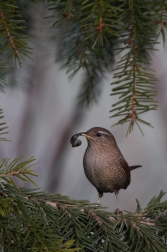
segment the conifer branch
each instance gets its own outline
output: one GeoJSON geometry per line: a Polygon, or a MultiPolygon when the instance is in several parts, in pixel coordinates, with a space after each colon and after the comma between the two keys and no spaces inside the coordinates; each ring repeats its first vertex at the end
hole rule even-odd
{"type": "Polygon", "coordinates": [[[9,30],[9,28],[6,21],[4,14],[5,13],[1,10],[0,9],[0,14],[2,21],[2,22],[4,26],[5,32],[6,30],[7,38],[8,38],[12,48],[13,48],[15,55],[19,60],[19,54],[15,44],[9,30]]]}
{"type": "MultiPolygon", "coordinates": [[[[5,122],[1,122],[0,125],[0,141],[6,141],[8,140],[4,137],[1,136],[3,135],[9,133],[5,130],[9,127],[5,125],[7,124],[5,122]]],[[[4,118],[3,111],[4,110],[0,109],[0,120],[4,118]]]]}
{"type": "Polygon", "coordinates": [[[161,33],[162,36],[163,42],[164,45],[165,43],[165,28],[167,28],[167,5],[165,0],[161,0],[163,1],[155,1],[154,6],[154,7],[156,10],[157,15],[156,16],[156,23],[158,27],[158,32],[157,39],[161,33]]]}
{"type": "Polygon", "coordinates": [[[15,182],[12,177],[16,177],[20,179],[25,182],[30,181],[36,186],[37,186],[35,182],[30,178],[30,174],[32,176],[37,176],[34,172],[34,171],[29,169],[31,166],[36,165],[32,163],[36,160],[34,159],[36,158],[32,157],[28,160],[20,162],[20,160],[23,158],[21,157],[19,158],[17,158],[10,162],[10,160],[9,158],[3,159],[1,163],[0,164],[0,182],[5,181],[9,183],[14,185],[17,189],[18,188],[15,182]]]}
{"type": "Polygon", "coordinates": [[[158,28],[165,42],[165,34],[164,29],[167,23],[167,6],[165,0],[159,1],[152,1],[148,0],[140,2],[136,0],[124,1],[111,1],[105,0],[101,1],[97,0],[90,3],[87,1],[72,1],[72,7],[70,7],[71,1],[67,0],[57,1],[59,0],[50,0],[49,5],[50,9],[58,11],[51,17],[55,19],[54,24],[66,24],[63,54],[63,58],[67,60],[63,66],[67,68],[67,72],[71,78],[82,68],[86,69],[78,98],[79,105],[88,105],[98,101],[101,90],[102,81],[105,76],[104,72],[112,67],[114,56],[114,50],[119,53],[124,54],[119,61],[116,67],[114,76],[117,80],[111,83],[117,86],[112,89],[112,95],[119,95],[118,102],[113,104],[112,117],[121,117],[116,124],[123,124],[128,121],[129,125],[127,133],[131,132],[135,124],[137,125],[142,132],[140,124],[142,123],[152,127],[150,123],[142,119],[141,114],[157,109],[156,92],[155,85],[157,81],[153,70],[150,68],[151,62],[150,52],[155,49],[154,47],[157,42],[158,28]],[[61,18],[66,16],[65,23],[61,18]],[[70,16],[70,19],[66,17],[70,16]]]}
{"type": "MultiPolygon", "coordinates": [[[[92,103],[97,102],[101,93],[102,79],[105,78],[105,71],[112,65],[114,61],[112,48],[114,43],[114,37],[118,35],[115,29],[117,12],[117,7],[108,3],[108,1],[94,1],[88,4],[87,1],[78,2],[74,1],[72,3],[72,7],[70,7],[70,1],[49,1],[49,10],[56,10],[55,14],[50,17],[55,20],[53,25],[60,24],[64,24],[66,27],[63,42],[64,40],[63,48],[61,49],[62,53],[57,60],[60,61],[65,61],[61,68],[67,68],[67,74],[69,74],[69,79],[73,78],[78,71],[82,69],[84,72],[80,90],[77,98],[79,106],[90,106],[92,103]],[[113,20],[109,23],[109,15],[113,20]],[[63,21],[62,17],[64,17],[66,22],[63,21]],[[68,17],[70,12],[70,21],[68,17]]],[[[62,47],[62,40],[61,45],[62,47]]]]}
{"type": "Polygon", "coordinates": [[[0,44],[1,52],[1,56],[2,60],[5,65],[9,65],[9,62],[11,62],[14,56],[17,60],[21,68],[21,54],[22,54],[28,57],[31,52],[31,50],[28,45],[27,41],[29,36],[25,35],[26,27],[22,24],[26,22],[22,19],[22,16],[19,11],[20,11],[16,1],[6,0],[8,1],[1,1],[0,6],[0,34],[1,40],[0,44]]]}
{"type": "Polygon", "coordinates": [[[112,105],[114,108],[109,112],[117,112],[110,117],[124,117],[115,124],[122,124],[129,121],[129,126],[127,134],[131,132],[135,122],[141,131],[139,123],[143,123],[151,127],[151,124],[143,120],[139,116],[141,114],[157,108],[157,102],[153,99],[156,95],[156,90],[154,86],[156,79],[152,73],[153,71],[149,69],[150,62],[151,60],[149,55],[147,55],[147,44],[149,44],[150,49],[155,44],[156,30],[156,26],[152,26],[150,29],[150,25],[153,21],[154,17],[147,17],[146,12],[152,7],[150,1],[148,6],[143,2],[138,5],[137,0],[133,0],[124,4],[124,17],[123,19],[125,24],[121,27],[122,33],[120,42],[121,44],[121,51],[126,50],[125,54],[118,63],[114,77],[119,79],[111,84],[118,86],[112,89],[113,93],[110,95],[119,95],[119,101],[112,105]],[[141,30],[141,19],[143,23],[142,32],[141,30]]]}
{"type": "Polygon", "coordinates": [[[93,217],[93,219],[97,221],[98,225],[101,226],[103,225],[103,223],[101,219],[100,220],[99,216],[95,213],[96,212],[91,209],[87,210],[84,211],[89,214],[93,217]]]}
{"type": "Polygon", "coordinates": [[[159,196],[152,198],[144,209],[140,208],[137,200],[137,209],[135,213],[125,212],[117,216],[114,213],[106,211],[100,205],[94,204],[84,200],[76,201],[70,199],[66,196],[51,194],[30,189],[20,189],[19,191],[11,185],[0,183],[0,213],[2,217],[0,223],[2,234],[0,240],[0,249],[3,243],[3,248],[10,250],[14,245],[17,251],[22,251],[32,249],[39,251],[53,251],[64,244],[70,244],[71,251],[76,251],[80,250],[84,252],[101,251],[115,251],[120,252],[127,251],[131,252],[135,251],[147,252],[152,251],[161,252],[165,252],[167,248],[165,240],[165,235],[167,231],[167,213],[167,201],[160,202],[165,192],[160,192],[159,196]],[[9,221],[4,222],[5,218],[9,221]]]}
{"type": "Polygon", "coordinates": [[[133,75],[133,79],[132,84],[133,88],[132,89],[131,106],[131,116],[130,114],[131,120],[131,124],[133,125],[135,121],[136,105],[135,99],[136,83],[136,56],[135,58],[137,46],[135,44],[136,39],[135,34],[135,22],[134,17],[135,19],[134,14],[134,5],[133,1],[132,1],[130,9],[131,9],[132,15],[131,13],[132,17],[131,16],[132,20],[132,29],[131,27],[132,32],[131,39],[132,43],[131,47],[132,53],[132,60],[133,70],[132,68],[133,75]]]}

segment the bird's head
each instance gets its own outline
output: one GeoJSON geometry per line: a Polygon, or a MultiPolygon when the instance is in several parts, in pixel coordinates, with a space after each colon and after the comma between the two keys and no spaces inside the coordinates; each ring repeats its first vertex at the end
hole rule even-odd
{"type": "Polygon", "coordinates": [[[98,127],[94,127],[90,129],[87,132],[83,132],[77,133],[81,136],[85,136],[88,142],[89,147],[90,146],[97,145],[102,146],[100,145],[105,145],[109,144],[111,145],[115,145],[116,143],[114,136],[110,133],[111,132],[105,129],[106,128],[98,127]]]}

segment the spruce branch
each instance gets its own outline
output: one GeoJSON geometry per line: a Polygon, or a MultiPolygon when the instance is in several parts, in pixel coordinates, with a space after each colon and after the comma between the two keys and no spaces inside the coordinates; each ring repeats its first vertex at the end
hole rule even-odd
{"type": "Polygon", "coordinates": [[[51,194],[37,190],[27,189],[23,188],[18,191],[13,185],[0,183],[0,209],[1,217],[0,224],[1,228],[0,247],[8,251],[28,251],[29,249],[35,251],[63,251],[62,246],[70,251],[83,251],[87,252],[96,251],[101,252],[116,251],[121,252],[125,251],[132,252],[136,251],[145,252],[153,251],[160,252],[166,251],[167,245],[165,241],[167,229],[167,201],[161,201],[165,193],[161,191],[158,196],[152,198],[144,209],[137,207],[136,213],[125,212],[117,216],[113,213],[106,211],[100,205],[94,204],[84,200],[76,201],[68,198],[67,196],[51,194]]]}
{"type": "MultiPolygon", "coordinates": [[[[5,122],[0,122],[0,141],[7,141],[7,139],[1,136],[8,133],[6,130],[8,127],[8,125],[7,127],[5,122]]],[[[4,110],[0,109],[0,120],[4,118],[3,111],[4,110]]]]}
{"type": "Polygon", "coordinates": [[[158,27],[157,39],[160,35],[160,34],[162,35],[163,45],[165,45],[165,28],[167,28],[167,4],[165,0],[161,0],[163,1],[154,1],[154,8],[156,11],[156,23],[158,27]]]}
{"type": "Polygon", "coordinates": [[[167,209],[167,201],[161,202],[161,200],[165,193],[161,191],[158,197],[153,197],[149,202],[146,207],[147,208],[142,209],[137,207],[136,213],[129,213],[124,215],[122,219],[118,219],[115,223],[115,227],[120,233],[124,233],[124,237],[130,247],[130,251],[144,251],[142,252],[149,251],[165,251],[167,245],[164,246],[162,243],[166,235],[164,231],[166,229],[167,225],[163,226],[159,220],[163,218],[163,224],[167,217],[166,213],[167,209]],[[158,236],[155,235],[157,232],[158,236]],[[161,229],[160,227],[161,224],[161,229]]]}
{"type": "Polygon", "coordinates": [[[116,31],[116,26],[120,26],[117,20],[118,8],[107,1],[94,1],[88,4],[87,1],[82,2],[72,1],[49,1],[49,10],[56,11],[49,17],[54,20],[53,25],[61,25],[66,28],[64,30],[64,35],[61,41],[61,49],[61,53],[56,61],[65,62],[62,66],[62,68],[67,68],[67,74],[69,74],[69,79],[73,78],[76,73],[81,69],[84,71],[83,78],[78,96],[78,104],[82,106],[88,106],[97,101],[101,93],[102,79],[105,79],[105,71],[109,69],[114,62],[113,51],[114,38],[119,35],[116,31]],[[111,20],[109,22],[109,16],[111,20]]]}
{"type": "Polygon", "coordinates": [[[10,161],[10,158],[3,159],[0,164],[0,182],[1,184],[4,180],[5,181],[10,184],[13,184],[18,190],[18,188],[14,180],[13,181],[13,177],[16,177],[20,179],[25,182],[30,181],[36,186],[37,186],[35,182],[29,177],[32,176],[38,176],[33,172],[35,171],[28,169],[34,165],[36,164],[32,162],[36,161],[35,160],[34,156],[29,159],[21,162],[19,161],[24,157],[19,157],[21,158],[17,158],[12,161],[10,161]]]}
{"type": "Polygon", "coordinates": [[[157,81],[154,71],[151,68],[151,59],[150,52],[156,49],[154,47],[160,34],[163,36],[163,41],[165,41],[165,29],[167,22],[167,6],[165,0],[159,1],[152,1],[148,0],[140,2],[136,0],[126,1],[94,1],[90,3],[86,1],[65,0],[61,1],[55,0],[49,0],[49,9],[54,12],[49,16],[54,20],[52,24],[64,27],[64,38],[62,37],[63,44],[62,57],[65,62],[62,66],[66,68],[71,79],[81,68],[85,70],[84,79],[83,79],[78,97],[79,104],[84,105],[88,105],[98,101],[102,86],[102,81],[105,77],[105,71],[112,68],[114,60],[114,49],[117,54],[124,53],[117,65],[114,76],[116,80],[111,84],[117,86],[112,89],[112,95],[118,95],[118,102],[113,104],[112,117],[121,117],[116,124],[120,124],[129,123],[127,134],[131,132],[136,123],[142,133],[141,123],[152,127],[150,123],[142,119],[142,114],[149,111],[157,109],[156,94],[156,90],[155,85],[157,81]]]}
{"type": "Polygon", "coordinates": [[[12,37],[11,36],[8,25],[7,24],[4,14],[5,13],[1,10],[0,9],[0,14],[2,21],[3,24],[7,35],[7,37],[9,40],[9,42],[14,51],[15,56],[18,58],[20,64],[18,49],[17,51],[17,49],[12,37]]]}
{"type": "Polygon", "coordinates": [[[31,53],[31,49],[28,46],[27,41],[28,37],[24,33],[27,27],[23,26],[24,22],[18,8],[16,1],[10,0],[6,1],[2,1],[0,4],[0,33],[1,31],[0,40],[0,50],[3,57],[2,61],[3,60],[4,64],[9,64],[9,63],[12,59],[13,55],[16,58],[21,68],[21,54],[27,56],[31,53]]]}
{"type": "Polygon", "coordinates": [[[125,9],[123,18],[126,23],[121,27],[122,33],[122,40],[120,40],[121,46],[124,42],[124,48],[123,48],[126,52],[125,54],[118,63],[114,77],[114,78],[119,79],[111,84],[118,86],[112,89],[113,93],[110,95],[119,95],[119,101],[112,105],[114,108],[109,112],[116,112],[110,117],[123,117],[115,125],[124,123],[129,121],[129,126],[127,134],[131,132],[135,123],[136,123],[140,130],[141,130],[139,123],[143,123],[146,125],[151,126],[151,124],[143,120],[139,116],[141,114],[157,108],[157,102],[153,99],[156,95],[156,90],[154,86],[156,82],[156,78],[153,73],[153,72],[149,67],[151,59],[147,52],[147,45],[148,43],[151,50],[151,46],[153,46],[155,42],[156,32],[156,25],[150,27],[154,21],[154,17],[151,17],[146,14],[152,6],[150,1],[146,1],[139,4],[136,0],[132,0],[125,4],[124,9],[125,9]],[[142,30],[141,27],[141,21],[142,23],[142,30]]]}
{"type": "MultiPolygon", "coordinates": [[[[55,241],[59,241],[63,236],[63,242],[75,241],[71,251],[78,251],[79,249],[82,251],[101,251],[101,249],[114,247],[115,251],[119,251],[124,248],[124,244],[119,239],[111,227],[108,227],[104,234],[104,229],[107,223],[107,218],[102,229],[98,227],[98,223],[95,218],[92,223],[92,215],[87,215],[82,209],[90,209],[91,213],[93,211],[91,207],[100,208],[94,205],[90,204],[86,201],[78,201],[80,202],[73,201],[66,197],[59,195],[50,195],[46,193],[41,193],[26,189],[21,189],[19,193],[14,187],[6,185],[3,190],[7,196],[8,194],[9,199],[12,203],[7,202],[10,206],[10,210],[8,206],[8,212],[11,225],[8,231],[10,234],[16,223],[20,223],[20,229],[18,225],[11,245],[10,235],[8,235],[4,232],[2,237],[6,244],[5,248],[11,248],[13,243],[16,249],[19,245],[21,249],[30,248],[34,249],[41,248],[39,249],[46,248],[46,251],[54,251],[53,247],[57,245],[55,241]],[[56,207],[47,204],[49,202],[56,202],[56,207]],[[9,215],[10,211],[17,213],[18,210],[19,215],[9,215]],[[74,208],[69,206],[71,202],[76,205],[74,208]],[[16,222],[15,218],[19,218],[19,222],[16,222]],[[106,234],[109,238],[105,238],[106,234]],[[18,235],[20,242],[18,242],[18,235]],[[103,243],[103,236],[105,240],[103,243]],[[21,195],[23,196],[21,201],[21,195]],[[25,233],[26,235],[26,241],[25,238],[25,233]],[[28,247],[33,245],[33,247],[28,247]],[[64,206],[68,205],[68,207],[64,206]]],[[[4,194],[0,194],[5,198],[4,194]]],[[[2,203],[0,202],[0,208],[2,203]]]]}

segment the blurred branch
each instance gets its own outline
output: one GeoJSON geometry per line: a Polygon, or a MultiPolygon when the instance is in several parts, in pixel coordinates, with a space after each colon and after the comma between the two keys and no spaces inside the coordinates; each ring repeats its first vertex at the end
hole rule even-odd
{"type": "Polygon", "coordinates": [[[78,97],[78,103],[82,106],[88,106],[98,101],[101,91],[101,83],[105,76],[105,71],[111,68],[114,62],[113,49],[115,39],[118,35],[115,28],[120,23],[116,18],[118,8],[110,4],[106,1],[104,1],[104,5],[98,1],[94,1],[87,6],[88,2],[60,1],[49,1],[49,9],[53,14],[49,16],[53,21],[53,26],[57,25],[59,28],[60,24],[67,28],[57,30],[64,33],[57,47],[62,49],[60,54],[59,51],[57,61],[62,63],[62,68],[66,68],[69,75],[69,79],[73,78],[78,71],[82,69],[83,71],[83,79],[78,97]],[[109,15],[112,20],[111,20],[110,24],[108,19],[109,15]]]}
{"type": "MultiPolygon", "coordinates": [[[[5,130],[9,127],[5,125],[7,124],[5,122],[1,122],[0,125],[0,141],[7,141],[7,139],[1,136],[3,135],[9,133],[5,130]]],[[[1,108],[0,110],[0,120],[4,118],[3,114],[3,110],[1,108]]]]}
{"type": "MultiPolygon", "coordinates": [[[[64,125],[61,130],[61,136],[59,142],[56,142],[56,145],[54,149],[53,147],[52,154],[52,159],[50,165],[50,169],[48,181],[46,190],[51,191],[49,192],[54,192],[58,186],[61,180],[61,175],[62,177],[64,167],[63,162],[64,157],[66,150],[67,143],[69,143],[70,138],[72,134],[72,130],[74,129],[74,124],[76,127],[78,123],[81,123],[84,118],[84,112],[83,110],[78,108],[78,109],[75,108],[72,112],[72,113],[69,119],[69,116],[65,124],[63,119],[63,124],[60,125],[64,125]]],[[[52,141],[53,143],[53,136],[52,139],[49,139],[49,146],[52,141]]],[[[47,145],[46,145],[44,151],[43,149],[43,153],[46,153],[47,145]]],[[[52,135],[56,135],[56,132],[52,134],[52,135]]]]}
{"type": "Polygon", "coordinates": [[[166,30],[165,30],[167,27],[167,5],[165,0],[159,1],[157,0],[153,2],[154,8],[156,11],[156,22],[158,30],[157,36],[157,40],[162,34],[162,37],[163,45],[165,45],[165,36],[166,30]]]}

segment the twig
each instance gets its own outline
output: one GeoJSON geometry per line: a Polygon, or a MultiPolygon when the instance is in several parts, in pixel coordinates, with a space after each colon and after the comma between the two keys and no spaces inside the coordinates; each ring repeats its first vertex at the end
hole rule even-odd
{"type": "Polygon", "coordinates": [[[87,210],[86,208],[85,211],[86,212],[87,212],[97,221],[100,226],[104,225],[103,224],[98,215],[91,209],[87,210]]]}
{"type": "Polygon", "coordinates": [[[133,68],[132,73],[133,71],[133,90],[131,100],[131,107],[132,105],[131,114],[131,121],[132,125],[134,124],[135,120],[135,109],[136,111],[135,104],[136,106],[135,97],[136,79],[136,66],[135,51],[136,47],[135,49],[135,29],[134,25],[135,27],[134,16],[134,5],[132,2],[131,9],[133,18],[132,21],[132,54],[133,68]]]}
{"type": "Polygon", "coordinates": [[[1,9],[0,12],[0,14],[2,21],[3,24],[8,38],[11,45],[14,51],[17,58],[19,58],[19,53],[14,42],[9,30],[5,17],[4,13],[1,9]]]}

